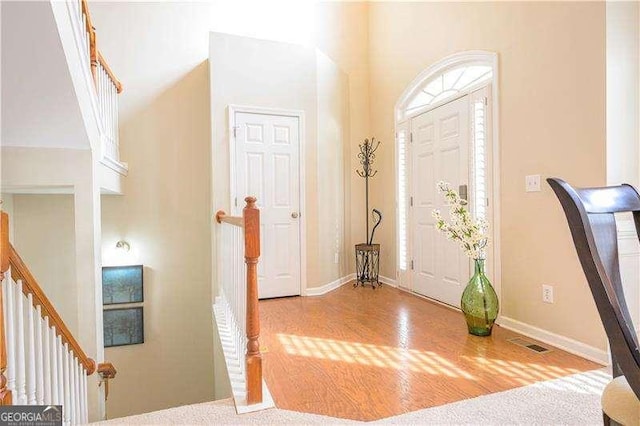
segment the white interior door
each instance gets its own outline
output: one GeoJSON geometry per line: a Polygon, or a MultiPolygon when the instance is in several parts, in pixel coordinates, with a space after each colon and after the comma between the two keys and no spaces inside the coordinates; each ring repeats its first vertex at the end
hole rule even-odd
{"type": "Polygon", "coordinates": [[[290,116],[235,112],[235,176],[236,182],[235,189],[238,206],[243,205],[242,200],[247,196],[251,195],[256,197],[261,216],[261,255],[258,266],[258,286],[259,298],[268,298],[300,295],[301,272],[300,229],[300,166],[299,155],[300,149],[299,118],[290,116]]]}
{"type": "Polygon", "coordinates": [[[411,119],[412,144],[411,148],[412,156],[410,185],[414,203],[410,210],[410,233],[413,237],[412,242],[413,290],[423,295],[453,306],[459,307],[461,295],[469,276],[470,263],[462,252],[457,243],[450,241],[436,229],[432,213],[433,209],[439,209],[447,219],[449,211],[437,189],[437,183],[442,180],[451,184],[452,188],[458,189],[460,185],[469,185],[469,96],[467,95],[411,119]]]}

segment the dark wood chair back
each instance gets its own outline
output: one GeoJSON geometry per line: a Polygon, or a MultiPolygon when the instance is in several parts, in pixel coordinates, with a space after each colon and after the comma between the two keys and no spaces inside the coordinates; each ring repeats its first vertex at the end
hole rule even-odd
{"type": "Polygon", "coordinates": [[[614,213],[632,213],[637,233],[640,239],[640,196],[633,186],[625,184],[618,186],[595,188],[575,188],[560,179],[550,177],[547,181],[558,197],[566,215],[578,256],[589,285],[610,344],[614,377],[624,375],[636,395],[640,400],[640,354],[637,335],[625,300],[620,273],[616,225],[614,213]]]}

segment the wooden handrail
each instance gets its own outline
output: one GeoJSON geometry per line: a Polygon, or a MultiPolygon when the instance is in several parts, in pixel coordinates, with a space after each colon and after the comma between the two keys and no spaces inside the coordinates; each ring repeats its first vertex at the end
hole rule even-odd
{"type": "Polygon", "coordinates": [[[216,221],[220,224],[224,222],[224,223],[228,223],[232,225],[240,227],[244,227],[244,218],[239,216],[230,216],[226,214],[223,210],[219,210],[216,214],[216,221]]]}
{"type": "Polygon", "coordinates": [[[94,80],[94,84],[98,87],[98,83],[97,68],[98,64],[101,64],[116,88],[118,94],[122,92],[123,88],[122,84],[116,77],[104,57],[99,51],[97,47],[97,40],[95,28],[92,23],[91,17],[87,0],[81,0],[81,5],[82,11],[86,17],[86,26],[85,30],[89,37],[89,43],[90,63],[92,75],[94,80]]]}
{"type": "Polygon", "coordinates": [[[96,369],[96,365],[95,361],[86,355],[78,343],[33,276],[24,262],[18,254],[13,246],[9,243],[9,259],[11,267],[11,274],[14,281],[22,280],[23,284],[22,289],[25,295],[31,294],[33,299],[33,307],[40,305],[42,318],[48,316],[50,325],[55,326],[57,334],[61,337],[63,342],[68,344],[85,368],[87,376],[93,374],[96,369]]]}
{"type": "Polygon", "coordinates": [[[9,239],[9,221],[8,214],[2,211],[0,214],[0,279],[3,279],[4,275],[3,275],[8,269],[10,265],[9,260],[9,248],[10,244],[9,239]]]}
{"type": "Polygon", "coordinates": [[[102,65],[106,72],[116,88],[117,93],[119,94],[122,92],[123,88],[122,83],[118,80],[105,59],[101,52],[98,51],[97,54],[99,63],[102,65]]]}
{"type": "Polygon", "coordinates": [[[114,364],[108,362],[98,364],[97,371],[101,379],[100,383],[104,383],[105,391],[105,403],[108,399],[109,391],[109,380],[115,378],[117,371],[113,365],[114,364]]]}
{"type": "MultiPolygon", "coordinates": [[[[7,360],[6,338],[5,336],[3,295],[0,290],[0,405],[12,405],[12,395],[7,386],[7,380],[5,373],[8,365],[7,360]]],[[[4,212],[0,212],[0,280],[4,280],[4,274],[8,269],[10,264],[9,257],[9,249],[10,245],[9,238],[9,225],[8,214],[4,212]]]]}

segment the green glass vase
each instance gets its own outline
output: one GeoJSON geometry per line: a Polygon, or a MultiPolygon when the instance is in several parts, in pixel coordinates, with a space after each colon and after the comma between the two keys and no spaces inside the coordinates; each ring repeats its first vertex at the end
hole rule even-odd
{"type": "Polygon", "coordinates": [[[461,308],[465,316],[469,333],[478,336],[487,336],[491,335],[492,328],[499,311],[499,304],[497,295],[490,282],[485,274],[485,259],[474,259],[475,271],[468,284],[463,292],[461,300],[461,308]]]}

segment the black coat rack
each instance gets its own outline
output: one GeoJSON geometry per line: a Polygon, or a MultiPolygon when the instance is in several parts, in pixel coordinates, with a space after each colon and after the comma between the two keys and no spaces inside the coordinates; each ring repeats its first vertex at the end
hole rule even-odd
{"type": "MultiPolygon", "coordinates": [[[[356,173],[361,177],[365,178],[365,199],[366,207],[365,211],[366,227],[366,236],[365,240],[368,244],[372,244],[373,235],[373,231],[371,237],[369,234],[369,178],[374,176],[377,174],[377,170],[372,170],[371,167],[376,157],[375,153],[380,145],[380,142],[375,140],[372,136],[371,140],[365,138],[364,143],[359,145],[360,151],[358,157],[362,166],[362,170],[356,170],[356,173]]],[[[374,227],[374,232],[379,222],[374,227]]]]}
{"type": "Polygon", "coordinates": [[[355,285],[371,284],[374,289],[380,284],[378,279],[380,244],[373,244],[373,240],[376,228],[380,225],[382,219],[382,215],[380,211],[376,209],[372,210],[374,225],[370,235],[369,230],[369,178],[377,175],[377,170],[372,170],[372,165],[376,156],[375,154],[381,143],[374,138],[365,139],[363,143],[359,145],[360,150],[358,157],[362,166],[362,170],[356,170],[357,174],[365,179],[365,198],[366,210],[365,214],[366,226],[366,234],[365,243],[355,245],[356,257],[356,273],[357,277],[355,285]]]}

